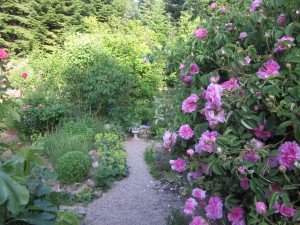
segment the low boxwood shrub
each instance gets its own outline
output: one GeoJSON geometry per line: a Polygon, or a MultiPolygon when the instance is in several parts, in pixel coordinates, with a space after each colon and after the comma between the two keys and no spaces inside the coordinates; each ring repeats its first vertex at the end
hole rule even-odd
{"type": "Polygon", "coordinates": [[[78,182],[84,179],[88,173],[90,168],[90,157],[82,152],[77,151],[73,151],[65,154],[59,159],[56,165],[56,170],[58,174],[58,178],[61,182],[66,183],[73,183],[78,182]]]}

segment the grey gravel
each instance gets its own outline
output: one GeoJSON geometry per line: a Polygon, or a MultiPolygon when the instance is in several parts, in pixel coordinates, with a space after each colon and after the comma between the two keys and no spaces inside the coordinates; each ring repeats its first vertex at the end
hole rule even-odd
{"type": "Polygon", "coordinates": [[[127,153],[127,162],[130,168],[130,176],[118,182],[107,192],[99,199],[91,203],[88,208],[85,220],[85,225],[166,225],[165,218],[169,215],[171,206],[176,202],[180,201],[174,195],[161,191],[156,191],[154,188],[157,184],[149,173],[148,167],[144,160],[144,150],[151,143],[148,143],[143,140],[133,140],[124,142],[127,153]]]}

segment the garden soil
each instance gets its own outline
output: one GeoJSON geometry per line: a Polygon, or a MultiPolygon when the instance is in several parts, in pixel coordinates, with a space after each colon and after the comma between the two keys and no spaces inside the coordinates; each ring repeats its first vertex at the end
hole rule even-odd
{"type": "Polygon", "coordinates": [[[165,219],[169,214],[170,216],[171,208],[175,205],[182,207],[182,204],[178,198],[173,194],[165,191],[155,190],[158,182],[153,179],[149,172],[148,167],[144,159],[144,154],[145,148],[151,144],[143,140],[131,140],[124,143],[127,153],[127,162],[130,169],[130,173],[129,177],[115,183],[115,185],[99,199],[93,202],[89,205],[84,223],[86,225],[163,225],[167,223],[165,219]]]}

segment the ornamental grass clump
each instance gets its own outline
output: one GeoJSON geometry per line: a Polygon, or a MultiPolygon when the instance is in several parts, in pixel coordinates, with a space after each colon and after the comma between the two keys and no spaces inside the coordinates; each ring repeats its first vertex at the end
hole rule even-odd
{"type": "MultiPolygon", "coordinates": [[[[206,194],[202,199],[190,195],[187,196],[184,213],[190,217],[190,224],[211,224],[217,221],[224,224],[296,224],[300,218],[300,181],[299,177],[300,167],[300,108],[299,104],[300,50],[300,29],[299,16],[300,1],[256,0],[254,1],[231,1],[231,7],[225,7],[212,4],[210,8],[211,11],[193,35],[185,42],[178,73],[177,102],[177,112],[173,122],[173,128],[164,134],[164,145],[171,156],[170,164],[172,170],[186,179],[190,190],[202,189],[206,194]],[[171,133],[178,138],[171,141],[171,133]]],[[[170,63],[174,58],[178,59],[179,55],[170,55],[170,63]]],[[[201,3],[204,9],[208,7],[205,3],[201,3]]],[[[206,17],[202,13],[200,18],[206,17]]],[[[188,190],[183,193],[192,193],[188,190]]]]}
{"type": "Polygon", "coordinates": [[[88,155],[82,152],[76,151],[72,151],[63,155],[58,161],[55,168],[58,174],[58,178],[61,182],[66,183],[73,183],[82,181],[87,175],[89,171],[90,167],[90,159],[88,155]]]}

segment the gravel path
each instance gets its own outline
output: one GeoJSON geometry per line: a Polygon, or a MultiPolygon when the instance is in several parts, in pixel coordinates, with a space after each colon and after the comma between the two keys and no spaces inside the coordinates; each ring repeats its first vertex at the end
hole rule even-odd
{"type": "Polygon", "coordinates": [[[130,168],[130,176],[118,182],[106,193],[99,199],[91,203],[88,208],[85,223],[87,225],[166,225],[165,219],[170,212],[170,203],[172,207],[177,198],[171,194],[154,190],[154,187],[156,183],[149,173],[148,167],[145,162],[143,153],[145,149],[149,144],[143,140],[133,140],[124,142],[127,153],[127,162],[130,168]]]}

